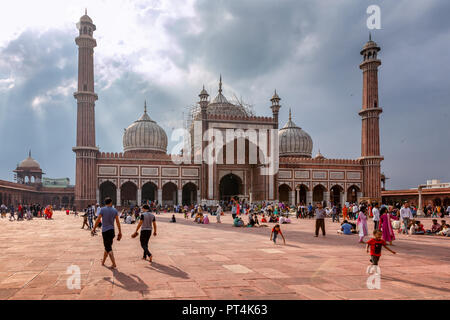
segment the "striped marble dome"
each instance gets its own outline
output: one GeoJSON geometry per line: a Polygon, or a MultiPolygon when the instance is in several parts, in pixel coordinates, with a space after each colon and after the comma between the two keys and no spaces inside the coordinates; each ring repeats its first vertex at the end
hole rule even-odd
{"type": "Polygon", "coordinates": [[[145,105],[145,111],[141,118],[136,121],[126,129],[123,138],[123,144],[124,152],[160,152],[167,153],[168,138],[165,132],[156,122],[151,119],[147,113],[147,108],[145,105]]]}
{"type": "Polygon", "coordinates": [[[290,110],[289,120],[283,128],[279,130],[279,155],[282,156],[303,157],[310,158],[312,157],[313,141],[309,134],[304,131],[293,122],[291,112],[290,110]]]}

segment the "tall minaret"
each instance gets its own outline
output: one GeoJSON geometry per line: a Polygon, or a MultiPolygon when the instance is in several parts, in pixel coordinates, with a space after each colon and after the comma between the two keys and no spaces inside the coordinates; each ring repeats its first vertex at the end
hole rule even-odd
{"type": "Polygon", "coordinates": [[[75,204],[78,210],[82,210],[89,204],[94,204],[97,202],[96,195],[96,182],[97,178],[96,165],[97,154],[99,150],[96,146],[95,131],[95,101],[99,99],[94,90],[94,49],[97,45],[96,41],[93,37],[93,33],[96,29],[96,27],[91,19],[87,14],[87,9],[85,15],[81,17],[80,22],[76,25],[79,30],[79,35],[75,41],[79,48],[78,81],[78,91],[73,95],[77,101],[77,143],[73,150],[76,154],[76,175],[75,198],[75,204]]]}
{"type": "Polygon", "coordinates": [[[382,62],[376,57],[381,48],[373,41],[370,35],[369,41],[365,44],[361,53],[363,57],[363,61],[360,65],[360,69],[363,70],[363,95],[362,110],[358,113],[362,118],[361,162],[362,161],[364,173],[363,190],[362,190],[364,199],[371,201],[381,201],[381,180],[380,165],[383,158],[380,154],[379,116],[383,110],[379,107],[378,88],[378,68],[382,62]]]}

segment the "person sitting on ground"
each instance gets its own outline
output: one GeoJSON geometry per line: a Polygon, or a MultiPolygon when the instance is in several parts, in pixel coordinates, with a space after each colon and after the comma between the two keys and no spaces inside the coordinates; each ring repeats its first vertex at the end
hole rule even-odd
{"type": "Polygon", "coordinates": [[[443,226],[441,231],[437,232],[436,234],[440,236],[445,236],[450,237],[450,225],[448,224],[447,224],[443,226]]]}
{"type": "Polygon", "coordinates": [[[255,214],[257,213],[253,214],[253,218],[255,223],[255,225],[261,226],[260,225],[257,214],[255,214]]]}
{"type": "Polygon", "coordinates": [[[440,231],[447,225],[446,220],[441,220],[441,226],[439,231],[440,231]]]}
{"type": "MultiPolygon", "coordinates": [[[[341,230],[338,230],[339,235],[340,234],[350,235],[354,234],[352,232],[353,226],[350,224],[349,224],[347,220],[343,220],[345,221],[341,224],[341,230]]],[[[356,229],[356,227],[354,228],[356,229]]],[[[354,231],[356,232],[356,230],[354,231]]]]}
{"type": "Polygon", "coordinates": [[[253,215],[250,214],[248,217],[249,221],[247,227],[254,227],[255,223],[253,216],[253,215]]]}
{"type": "Polygon", "coordinates": [[[203,224],[209,224],[209,219],[208,214],[205,214],[202,221],[203,224]]]}
{"type": "Polygon", "coordinates": [[[261,221],[263,223],[267,223],[267,221],[265,216],[263,213],[261,221]]]}
{"type": "Polygon", "coordinates": [[[415,221],[415,223],[410,227],[411,234],[417,235],[421,235],[425,234],[425,230],[424,229],[423,224],[420,223],[420,221],[415,221]]]}
{"type": "Polygon", "coordinates": [[[172,223],[176,223],[176,218],[174,214],[173,214],[171,219],[170,222],[172,223]]]}
{"type": "Polygon", "coordinates": [[[245,226],[243,220],[241,218],[237,217],[236,217],[233,222],[233,226],[236,227],[243,227],[245,226]]]}
{"type": "Polygon", "coordinates": [[[432,222],[431,230],[426,230],[426,233],[429,234],[434,234],[438,233],[441,229],[442,226],[437,222],[437,219],[433,219],[432,222]]]}

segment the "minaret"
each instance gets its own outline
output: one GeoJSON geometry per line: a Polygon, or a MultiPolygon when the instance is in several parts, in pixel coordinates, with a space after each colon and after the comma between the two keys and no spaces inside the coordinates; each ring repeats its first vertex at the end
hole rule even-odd
{"type": "Polygon", "coordinates": [[[279,111],[281,107],[279,103],[281,99],[278,95],[276,89],[275,92],[271,100],[272,104],[271,108],[272,110],[274,122],[276,123],[276,128],[274,129],[278,129],[279,127],[279,111]]]}
{"type": "MultiPolygon", "coordinates": [[[[204,86],[199,96],[200,98],[199,104],[201,109],[201,118],[202,124],[201,139],[202,143],[201,148],[201,154],[202,156],[204,151],[207,146],[208,142],[203,140],[204,135],[208,128],[207,114],[207,110],[209,103],[208,99],[209,95],[204,86]]],[[[201,163],[201,177],[200,198],[205,201],[208,197],[208,178],[209,174],[208,171],[208,166],[204,160],[201,163]]],[[[220,91],[222,84],[222,78],[220,78],[220,91]]]]}
{"type": "Polygon", "coordinates": [[[96,203],[97,179],[96,161],[98,150],[96,146],[95,131],[95,103],[98,98],[94,90],[94,49],[97,45],[96,41],[93,37],[93,33],[96,29],[96,27],[91,19],[87,14],[87,9],[86,14],[82,16],[77,26],[79,34],[75,41],[79,49],[78,76],[78,91],[73,95],[77,101],[77,143],[73,150],[76,154],[76,175],[75,198],[75,204],[78,210],[84,209],[87,205],[96,203]]]}
{"type": "Polygon", "coordinates": [[[379,116],[383,110],[379,107],[378,86],[378,68],[382,63],[377,57],[378,52],[382,49],[372,40],[370,35],[369,41],[365,44],[361,53],[363,57],[363,61],[360,65],[360,69],[363,70],[363,93],[362,110],[358,113],[362,118],[361,159],[363,166],[364,173],[363,182],[363,198],[369,201],[381,201],[381,180],[380,165],[383,158],[380,154],[379,116]]]}

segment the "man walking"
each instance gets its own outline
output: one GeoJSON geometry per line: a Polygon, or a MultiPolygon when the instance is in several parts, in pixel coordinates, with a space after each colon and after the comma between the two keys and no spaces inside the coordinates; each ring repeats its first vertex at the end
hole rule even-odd
{"type": "Polygon", "coordinates": [[[375,203],[372,210],[374,226],[374,230],[379,230],[380,213],[378,208],[379,206],[378,202],[375,202],[375,203]]]}
{"type": "Polygon", "coordinates": [[[326,214],[325,210],[324,210],[321,202],[318,202],[315,211],[316,224],[315,233],[315,237],[318,237],[319,233],[319,229],[322,229],[322,233],[324,237],[325,235],[325,218],[326,214]]]}
{"type": "Polygon", "coordinates": [[[111,268],[113,269],[117,268],[112,248],[113,242],[115,235],[114,221],[117,225],[119,233],[118,232],[117,241],[120,241],[122,237],[121,228],[119,217],[118,213],[116,209],[112,207],[112,198],[105,198],[105,204],[106,206],[102,208],[92,230],[92,235],[95,235],[95,231],[101,221],[102,223],[102,234],[104,246],[105,250],[104,255],[102,262],[102,266],[104,266],[108,255],[111,260],[112,264],[111,268]]]}
{"type": "Polygon", "coordinates": [[[409,203],[407,200],[404,204],[404,205],[400,210],[400,218],[401,218],[403,222],[404,228],[402,233],[410,234],[408,232],[409,221],[413,218],[411,210],[409,207],[409,203]]]}
{"type": "Polygon", "coordinates": [[[153,228],[153,235],[157,237],[157,232],[156,219],[154,215],[150,212],[150,208],[147,204],[142,207],[142,213],[140,217],[139,222],[137,226],[136,231],[132,236],[133,238],[137,237],[139,229],[142,228],[140,236],[140,240],[141,246],[143,250],[143,260],[147,260],[147,256],[149,258],[149,262],[152,262],[153,257],[148,248],[148,244],[152,233],[153,228]]]}

